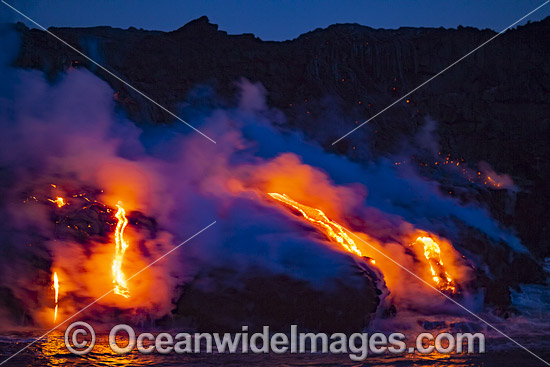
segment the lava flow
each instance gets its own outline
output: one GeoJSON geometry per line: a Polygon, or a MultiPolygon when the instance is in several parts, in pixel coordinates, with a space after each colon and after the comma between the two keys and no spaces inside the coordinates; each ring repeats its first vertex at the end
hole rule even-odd
{"type": "MultiPolygon", "coordinates": [[[[337,243],[344,247],[347,251],[363,257],[363,253],[359,250],[355,242],[347,234],[345,228],[331,220],[321,210],[301,204],[289,198],[286,194],[268,193],[270,197],[300,212],[305,219],[321,229],[324,234],[332,241],[337,243]]],[[[439,290],[452,294],[457,292],[456,285],[454,281],[448,273],[444,266],[441,256],[441,250],[439,245],[430,237],[419,236],[414,244],[418,243],[423,245],[424,255],[430,268],[431,278],[439,290]]],[[[370,263],[375,263],[374,259],[369,259],[370,263]]]]}
{"type": "Polygon", "coordinates": [[[130,297],[129,291],[126,283],[124,274],[121,268],[124,254],[129,244],[124,239],[124,230],[128,223],[128,221],[125,215],[125,211],[122,206],[121,201],[117,205],[118,210],[115,216],[118,220],[115,232],[115,244],[116,242],[115,256],[112,267],[112,271],[114,287],[114,293],[122,296],[126,298],[130,297]]]}
{"type": "Polygon", "coordinates": [[[421,237],[423,236],[417,238],[415,243],[421,243],[424,247],[424,255],[428,261],[433,280],[440,290],[452,293],[452,294],[456,293],[456,287],[454,282],[445,269],[441,256],[441,251],[439,246],[431,237],[421,237]]]}
{"type": "Polygon", "coordinates": [[[59,288],[59,284],[57,272],[54,272],[53,275],[53,281],[52,288],[54,289],[55,295],[55,305],[54,318],[54,322],[56,321],[58,310],[58,300],[59,288]]]}
{"type": "MultiPolygon", "coordinates": [[[[323,211],[299,203],[289,198],[286,194],[268,193],[269,196],[298,211],[302,214],[304,218],[321,229],[326,236],[332,241],[334,241],[344,247],[348,251],[362,257],[364,256],[355,243],[347,234],[343,227],[327,218],[323,211]]],[[[371,263],[375,263],[373,259],[370,259],[371,263]]]]}
{"type": "Polygon", "coordinates": [[[59,208],[60,208],[67,204],[66,203],[63,198],[64,197],[58,197],[54,200],[55,199],[48,199],[48,201],[55,203],[58,207],[59,208]]]}

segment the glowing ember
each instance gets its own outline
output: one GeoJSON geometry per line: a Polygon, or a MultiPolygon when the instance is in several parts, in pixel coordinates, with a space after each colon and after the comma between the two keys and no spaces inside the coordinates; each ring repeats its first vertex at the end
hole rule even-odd
{"type": "Polygon", "coordinates": [[[124,239],[124,230],[128,223],[128,221],[125,215],[125,211],[122,206],[121,201],[117,205],[118,210],[115,216],[118,220],[115,232],[115,244],[116,242],[115,256],[112,267],[113,280],[114,286],[114,293],[122,296],[128,298],[130,297],[129,291],[127,287],[124,274],[121,268],[124,254],[129,244],[124,239]]]}
{"type": "Polygon", "coordinates": [[[489,184],[493,186],[494,187],[499,188],[501,187],[501,183],[496,181],[495,179],[491,178],[491,176],[487,176],[487,181],[485,183],[486,185],[489,184]]]}
{"type": "MultiPolygon", "coordinates": [[[[341,245],[348,251],[362,257],[364,256],[358,248],[354,241],[348,236],[343,227],[327,218],[325,214],[321,210],[309,207],[299,203],[289,198],[286,194],[268,193],[269,196],[298,211],[302,214],[305,219],[321,229],[324,234],[331,240],[341,245]]],[[[370,260],[374,265],[374,260],[370,260]]]]}
{"type": "Polygon", "coordinates": [[[52,289],[54,289],[55,295],[55,305],[54,318],[54,322],[56,321],[58,309],[58,303],[59,285],[58,276],[56,272],[54,272],[53,275],[53,280],[52,289]]]}
{"type": "Polygon", "coordinates": [[[446,291],[452,293],[456,293],[456,288],[453,280],[445,270],[443,262],[441,258],[441,251],[439,246],[431,237],[418,237],[415,243],[421,243],[424,247],[424,255],[429,262],[432,279],[441,291],[446,291]]]}
{"type": "Polygon", "coordinates": [[[51,202],[56,203],[59,208],[64,207],[62,206],[67,205],[62,197],[58,197],[54,200],[55,199],[47,199],[51,202]]]}

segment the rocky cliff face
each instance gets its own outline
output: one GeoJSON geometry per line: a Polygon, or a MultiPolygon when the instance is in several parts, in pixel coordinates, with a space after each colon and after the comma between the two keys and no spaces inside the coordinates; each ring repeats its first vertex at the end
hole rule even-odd
{"type": "MultiPolygon", "coordinates": [[[[190,92],[199,85],[209,85],[220,98],[219,104],[231,104],[236,90],[235,82],[243,77],[263,84],[268,92],[269,104],[282,110],[288,118],[279,128],[300,130],[326,147],[360,161],[397,151],[404,137],[417,134],[427,115],[436,120],[442,154],[474,163],[486,161],[498,171],[510,174],[521,190],[513,203],[499,190],[483,190],[478,196],[503,224],[515,228],[522,241],[539,259],[550,256],[548,221],[545,216],[550,197],[550,62],[550,18],[506,32],[344,140],[333,146],[332,142],[412,89],[428,79],[496,34],[492,30],[427,28],[374,29],[354,24],[337,25],[307,33],[289,42],[265,42],[251,35],[228,35],[202,17],[173,32],[162,32],[104,27],[86,28],[51,28],[52,32],[78,48],[163,105],[175,111],[182,100],[200,105],[203,101],[190,92]]],[[[137,120],[170,121],[169,116],[44,32],[27,28],[19,23],[16,27],[23,41],[16,66],[44,70],[53,80],[58,73],[72,67],[87,67],[104,79],[117,91],[115,98],[131,117],[137,120]]],[[[520,274],[513,281],[541,279],[534,275],[526,278],[520,274]]]]}

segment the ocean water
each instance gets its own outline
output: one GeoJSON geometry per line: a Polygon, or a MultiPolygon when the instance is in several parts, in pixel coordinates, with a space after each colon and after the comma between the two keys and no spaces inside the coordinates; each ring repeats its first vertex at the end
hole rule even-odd
{"type": "MultiPolygon", "coordinates": [[[[310,354],[227,354],[179,354],[173,353],[166,355],[156,353],[145,355],[136,350],[124,355],[115,354],[109,347],[107,333],[97,333],[97,340],[94,349],[86,355],[80,356],[72,354],[65,346],[63,331],[57,330],[39,340],[10,360],[5,360],[10,357],[44,334],[47,330],[0,332],[0,366],[6,367],[11,366],[141,366],[190,366],[195,367],[218,366],[310,367],[321,366],[388,366],[446,366],[463,367],[470,366],[523,367],[550,366],[550,287],[539,285],[523,285],[512,292],[512,305],[521,312],[507,320],[493,318],[488,314],[483,315],[484,319],[489,320],[497,328],[548,363],[542,361],[490,328],[484,327],[479,330],[462,330],[474,332],[481,331],[486,335],[486,353],[444,355],[437,353],[426,355],[417,353],[413,354],[406,353],[395,355],[387,353],[380,355],[371,354],[362,362],[353,361],[345,354],[340,355],[316,353],[310,354]]],[[[550,271],[550,259],[546,259],[545,270],[550,271]]],[[[478,320],[470,320],[467,324],[480,325],[478,320]]],[[[454,333],[458,330],[440,330],[454,333]]],[[[427,330],[417,329],[416,334],[427,330]]]]}
{"type": "MultiPolygon", "coordinates": [[[[458,354],[444,355],[436,353],[428,355],[413,354],[387,355],[369,355],[366,360],[359,362],[351,361],[347,355],[335,355],[318,353],[312,354],[195,354],[172,354],[164,355],[155,353],[147,355],[134,351],[125,355],[117,355],[108,347],[108,334],[98,334],[96,345],[88,355],[80,356],[70,353],[65,346],[62,333],[55,332],[40,340],[7,362],[1,364],[9,357],[24,347],[41,334],[25,332],[26,333],[12,333],[0,338],[0,366],[183,366],[274,366],[286,367],[295,366],[434,366],[500,366],[522,367],[545,366],[544,363],[504,338],[491,338],[486,341],[486,354],[458,354]]],[[[545,360],[550,362],[550,338],[541,339],[537,336],[525,336],[521,338],[515,335],[516,340],[519,340],[533,352],[545,360]]]]}

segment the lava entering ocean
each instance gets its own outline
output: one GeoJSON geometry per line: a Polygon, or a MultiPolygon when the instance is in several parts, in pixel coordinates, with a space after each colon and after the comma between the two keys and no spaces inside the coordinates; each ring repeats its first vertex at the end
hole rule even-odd
{"type": "MultiPolygon", "coordinates": [[[[55,320],[61,320],[110,291],[115,294],[101,299],[85,317],[108,320],[109,315],[153,323],[188,307],[182,288],[190,284],[200,296],[211,297],[211,274],[256,274],[259,267],[267,279],[279,277],[318,289],[347,286],[361,288],[364,303],[394,305],[399,312],[412,310],[421,313],[447,311],[448,301],[421,282],[409,282],[411,276],[374,250],[379,250],[442,291],[464,300],[478,290],[468,286],[474,275],[467,259],[461,257],[462,248],[456,222],[482,226],[488,237],[502,234],[485,211],[466,208],[453,199],[441,195],[437,185],[383,159],[367,167],[323,151],[320,146],[304,144],[303,136],[282,136],[263,115],[264,103],[213,112],[206,123],[208,131],[219,132],[218,145],[206,151],[200,138],[174,130],[169,137],[160,127],[141,128],[97,108],[97,103],[111,103],[107,84],[90,91],[94,76],[77,72],[55,86],[44,85],[44,91],[69,84],[67,97],[93,95],[88,98],[79,97],[74,103],[88,104],[86,109],[71,110],[68,116],[25,119],[15,133],[7,122],[3,139],[14,153],[2,158],[13,168],[13,187],[0,188],[11,201],[4,209],[9,224],[18,229],[11,246],[20,253],[48,259],[46,269],[39,269],[24,256],[17,256],[18,267],[31,269],[44,277],[39,288],[28,275],[10,279],[26,285],[13,290],[14,298],[24,300],[43,295],[43,303],[24,304],[25,311],[37,326],[52,323],[51,289],[47,289],[54,269],[59,281],[55,320]],[[146,270],[129,284],[127,275],[139,272],[213,219],[220,220],[216,227],[146,270]],[[358,276],[372,271],[378,279],[358,276]],[[303,229],[310,226],[323,236],[303,229]],[[289,214],[289,208],[300,216],[289,214]]],[[[237,275],[222,277],[231,289],[247,289],[237,275]]],[[[64,98],[54,110],[65,111],[64,98]]],[[[248,84],[246,93],[256,93],[248,84]]],[[[247,98],[252,103],[263,98],[247,98]]]]}
{"type": "Polygon", "coordinates": [[[128,247],[128,243],[124,240],[124,231],[128,223],[121,201],[117,205],[118,210],[115,216],[118,221],[115,231],[115,242],[116,246],[115,251],[115,257],[113,261],[112,268],[114,289],[114,293],[122,296],[126,298],[130,298],[130,294],[126,282],[124,273],[122,271],[122,264],[125,251],[128,247]]]}
{"type": "Polygon", "coordinates": [[[58,304],[59,286],[59,282],[57,272],[54,272],[53,275],[52,284],[52,288],[54,291],[55,303],[54,318],[54,322],[55,322],[57,318],[58,308],[58,304]]]}
{"type": "Polygon", "coordinates": [[[448,292],[452,294],[456,293],[456,287],[453,280],[444,267],[443,261],[441,258],[441,250],[438,244],[430,237],[418,237],[415,243],[423,244],[424,254],[429,263],[431,274],[433,275],[432,279],[441,291],[448,292]]]}

